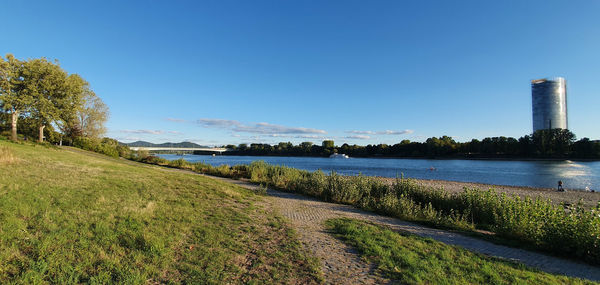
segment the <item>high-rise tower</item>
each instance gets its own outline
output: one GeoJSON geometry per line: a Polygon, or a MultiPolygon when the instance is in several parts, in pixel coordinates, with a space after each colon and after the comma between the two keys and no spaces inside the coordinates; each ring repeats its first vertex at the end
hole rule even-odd
{"type": "Polygon", "coordinates": [[[532,80],[532,103],[533,125],[533,132],[542,129],[553,129],[557,128],[568,129],[567,114],[567,105],[566,80],[560,77],[549,79],[544,79],[532,80]]]}

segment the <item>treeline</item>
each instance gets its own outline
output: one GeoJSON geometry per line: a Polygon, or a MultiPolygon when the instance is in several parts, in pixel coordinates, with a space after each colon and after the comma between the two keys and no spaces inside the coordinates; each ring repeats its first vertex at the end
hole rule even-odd
{"type": "Polygon", "coordinates": [[[105,143],[119,145],[116,141],[100,140],[105,131],[104,125],[108,117],[108,108],[102,101],[91,89],[89,83],[77,74],[70,74],[60,67],[57,61],[52,62],[45,58],[21,60],[8,53],[4,58],[0,56],[0,133],[4,136],[9,136],[14,142],[20,139],[27,140],[36,140],[40,142],[58,143],[85,145],[89,148],[103,149],[95,146],[105,143]]]}
{"type": "Polygon", "coordinates": [[[383,144],[362,146],[345,144],[338,146],[334,146],[334,141],[326,140],[320,145],[315,145],[310,142],[304,142],[294,146],[291,142],[282,142],[276,145],[262,144],[254,144],[226,145],[233,151],[222,153],[226,155],[244,155],[299,156],[328,156],[334,153],[342,153],[354,157],[401,157],[424,158],[564,158],[600,159],[600,141],[593,141],[588,138],[577,140],[575,135],[571,131],[564,129],[552,129],[550,130],[539,130],[530,135],[524,136],[518,139],[510,137],[492,137],[481,140],[474,139],[468,142],[456,142],[453,138],[446,136],[429,138],[424,142],[412,142],[408,140],[404,140],[397,144],[391,145],[383,144]]]}

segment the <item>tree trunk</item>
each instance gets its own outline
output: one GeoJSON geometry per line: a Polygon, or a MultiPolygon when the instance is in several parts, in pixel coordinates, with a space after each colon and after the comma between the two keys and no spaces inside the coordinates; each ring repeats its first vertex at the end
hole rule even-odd
{"type": "Polygon", "coordinates": [[[12,116],[12,121],[11,126],[12,128],[11,139],[16,142],[17,140],[17,120],[19,115],[18,111],[14,111],[13,109],[12,116]]]}
{"type": "Polygon", "coordinates": [[[44,134],[43,131],[45,127],[45,125],[41,125],[39,128],[39,142],[42,143],[44,138],[44,134]]]}

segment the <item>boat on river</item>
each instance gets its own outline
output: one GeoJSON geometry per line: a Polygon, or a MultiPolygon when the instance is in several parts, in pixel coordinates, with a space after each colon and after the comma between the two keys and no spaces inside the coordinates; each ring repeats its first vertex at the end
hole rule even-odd
{"type": "Polygon", "coordinates": [[[345,159],[349,158],[349,156],[345,154],[341,154],[335,153],[331,155],[330,154],[329,158],[341,158],[345,159]]]}

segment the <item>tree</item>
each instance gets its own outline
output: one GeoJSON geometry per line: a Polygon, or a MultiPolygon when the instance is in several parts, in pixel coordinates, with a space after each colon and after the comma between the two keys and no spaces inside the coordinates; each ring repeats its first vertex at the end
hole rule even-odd
{"type": "Polygon", "coordinates": [[[299,146],[304,149],[310,149],[312,147],[313,143],[311,142],[302,142],[299,146]]]}
{"type": "Polygon", "coordinates": [[[39,131],[39,142],[43,142],[44,134],[44,128],[48,125],[58,120],[64,111],[69,109],[70,87],[67,81],[67,73],[56,64],[50,62],[44,58],[33,59],[26,62],[23,75],[24,79],[26,92],[33,97],[33,101],[30,115],[37,123],[39,131]]]}
{"type": "Polygon", "coordinates": [[[99,138],[107,131],[104,125],[108,118],[109,115],[108,108],[98,96],[89,88],[89,84],[85,83],[82,94],[81,103],[75,114],[74,122],[71,124],[73,128],[80,130],[82,136],[99,138]]]}
{"type": "Polygon", "coordinates": [[[26,86],[32,82],[25,82],[26,79],[23,74],[25,70],[24,62],[17,59],[11,54],[7,54],[6,59],[0,58],[0,106],[3,110],[11,115],[11,138],[13,141],[17,141],[17,124],[19,116],[23,113],[28,111],[33,101],[33,97],[32,94],[28,93],[26,87],[26,86]]]}
{"type": "Polygon", "coordinates": [[[17,127],[20,118],[26,119],[24,123],[27,130],[31,132],[32,128],[37,128],[40,142],[43,141],[45,128],[48,134],[58,134],[53,131],[56,126],[65,134],[73,138],[80,136],[93,137],[99,137],[105,132],[104,125],[108,117],[108,108],[91,90],[88,83],[79,76],[75,74],[68,75],[56,62],[51,62],[44,58],[21,61],[10,54],[6,54],[6,59],[0,57],[0,110],[11,117],[11,138],[17,141],[17,127]]]}
{"type": "Polygon", "coordinates": [[[535,148],[536,154],[543,156],[558,156],[560,157],[568,155],[569,150],[571,145],[575,139],[575,135],[567,129],[558,129],[544,130],[538,130],[532,134],[531,138],[532,144],[535,148]]]}
{"type": "Polygon", "coordinates": [[[326,149],[329,149],[334,148],[334,141],[332,140],[324,140],[322,143],[322,147],[326,149]]]}

